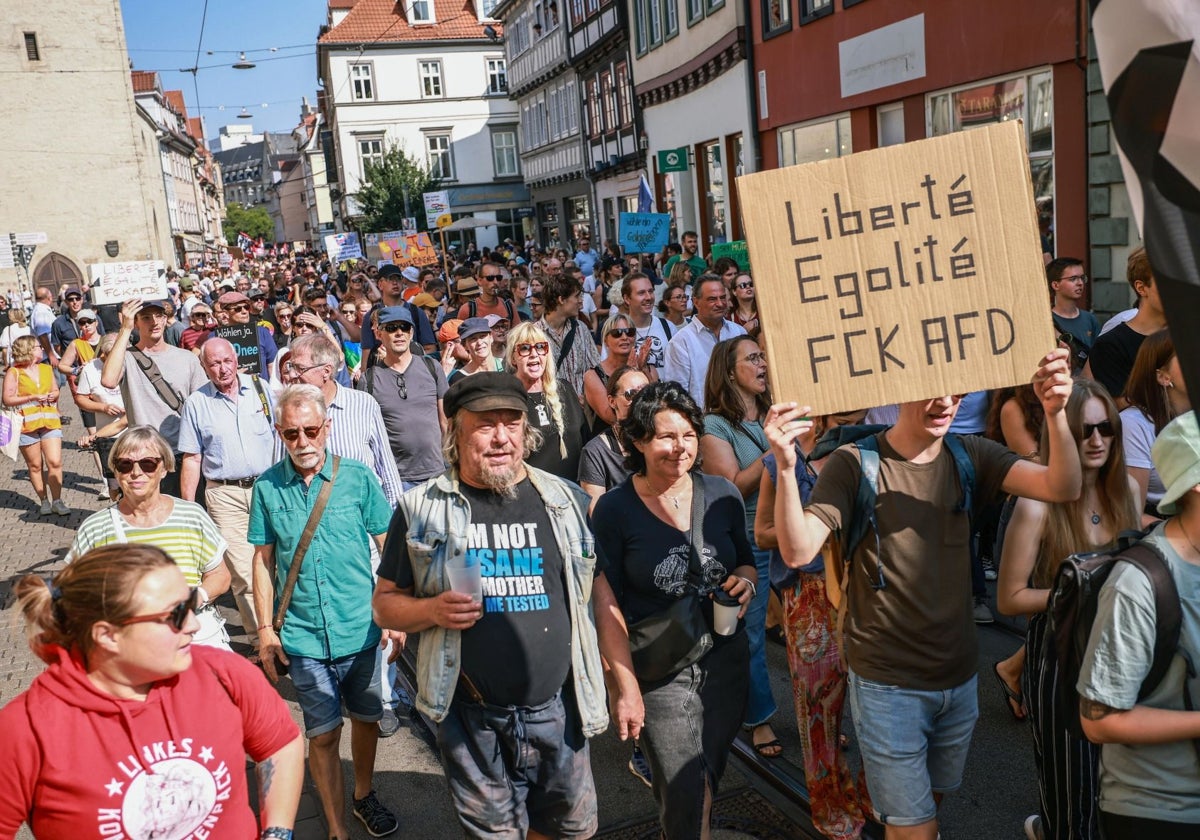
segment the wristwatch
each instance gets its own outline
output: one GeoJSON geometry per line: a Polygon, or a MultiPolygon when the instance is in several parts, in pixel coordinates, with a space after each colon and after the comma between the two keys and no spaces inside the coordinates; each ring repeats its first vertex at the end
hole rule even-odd
{"type": "Polygon", "coordinates": [[[293,840],[293,830],[280,827],[268,827],[263,830],[260,836],[260,840],[293,840]]]}

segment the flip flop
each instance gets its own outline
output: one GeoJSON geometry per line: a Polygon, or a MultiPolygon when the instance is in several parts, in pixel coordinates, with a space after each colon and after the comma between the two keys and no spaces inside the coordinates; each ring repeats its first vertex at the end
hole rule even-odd
{"type": "Polygon", "coordinates": [[[1005,696],[1005,706],[1014,719],[1020,721],[1025,719],[1026,715],[1024,707],[1022,695],[1011,688],[1001,675],[997,664],[993,666],[993,672],[1005,696]]]}
{"type": "Polygon", "coordinates": [[[761,743],[753,743],[752,746],[759,756],[769,759],[782,757],[783,751],[781,742],[777,738],[761,743]]]}

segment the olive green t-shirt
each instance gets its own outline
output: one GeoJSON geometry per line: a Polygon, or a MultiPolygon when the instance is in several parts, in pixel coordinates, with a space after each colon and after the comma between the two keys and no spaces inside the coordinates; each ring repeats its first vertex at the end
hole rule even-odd
{"type": "MultiPolygon", "coordinates": [[[[847,663],[860,678],[916,690],[945,690],[962,684],[977,672],[978,645],[973,617],[969,515],[957,510],[961,495],[953,457],[945,447],[932,462],[921,464],[910,462],[893,450],[883,433],[878,435],[880,462],[876,511],[881,552],[869,528],[850,562],[845,637],[847,663]],[[878,588],[877,556],[881,553],[883,586],[878,588]]],[[[861,472],[857,448],[849,444],[834,452],[821,471],[807,509],[835,532],[853,517],[861,472]]],[[[965,435],[961,439],[976,468],[974,503],[977,510],[998,496],[1006,474],[1019,457],[999,444],[977,436],[965,435]]]]}

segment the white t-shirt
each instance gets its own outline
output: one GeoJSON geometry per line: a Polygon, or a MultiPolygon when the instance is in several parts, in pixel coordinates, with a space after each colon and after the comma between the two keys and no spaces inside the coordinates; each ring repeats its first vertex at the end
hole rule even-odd
{"type": "MultiPolygon", "coordinates": [[[[665,362],[666,348],[671,336],[679,329],[668,323],[667,328],[671,330],[669,335],[663,324],[665,318],[656,314],[652,319],[650,326],[646,328],[637,328],[637,337],[635,345],[635,352],[640,348],[643,342],[649,340],[651,344],[651,350],[647,360],[647,364],[661,370],[665,362]]],[[[601,361],[607,358],[607,346],[602,344],[601,349],[601,361]]]]}
{"type": "Polygon", "coordinates": [[[1147,504],[1157,504],[1165,492],[1165,488],[1154,466],[1151,456],[1151,449],[1157,435],[1153,423],[1138,407],[1130,406],[1120,412],[1122,428],[1125,459],[1128,467],[1150,469],[1147,498],[1147,504]]]}
{"type": "Polygon", "coordinates": [[[1131,308],[1118,313],[1105,322],[1100,331],[1099,335],[1103,335],[1115,327],[1132,319],[1138,312],[1138,308],[1131,308]]]}
{"type": "Polygon", "coordinates": [[[7,326],[0,334],[0,348],[10,348],[17,338],[32,334],[29,326],[12,323],[7,326]]]}
{"type": "Polygon", "coordinates": [[[96,358],[82,367],[78,373],[77,382],[77,393],[87,396],[92,396],[97,400],[107,405],[114,405],[124,410],[124,402],[119,388],[105,388],[101,383],[101,376],[103,365],[103,360],[96,358]]]}

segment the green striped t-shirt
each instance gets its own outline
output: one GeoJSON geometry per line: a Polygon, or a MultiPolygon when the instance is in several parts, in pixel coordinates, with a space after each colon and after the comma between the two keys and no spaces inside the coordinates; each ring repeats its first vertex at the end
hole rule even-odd
{"type": "Polygon", "coordinates": [[[94,548],[120,542],[147,544],[160,548],[172,557],[183,573],[189,586],[198,586],[204,574],[217,568],[223,560],[228,544],[211,519],[200,505],[175,498],[173,510],[162,524],[148,528],[138,528],[130,525],[114,508],[101,510],[87,518],[80,527],[66,557],[67,563],[94,548]],[[113,512],[119,517],[125,536],[124,540],[119,539],[112,517],[113,512]]]}

